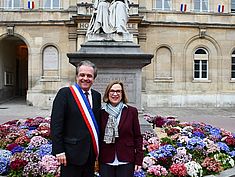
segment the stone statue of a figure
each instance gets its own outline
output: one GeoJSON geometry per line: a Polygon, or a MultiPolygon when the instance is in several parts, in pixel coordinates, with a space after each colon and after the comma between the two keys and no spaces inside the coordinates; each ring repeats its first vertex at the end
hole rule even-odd
{"type": "Polygon", "coordinates": [[[128,13],[129,8],[128,1],[126,0],[95,0],[94,5],[94,11],[88,27],[87,34],[114,33],[122,34],[124,33],[128,33],[127,29],[128,13]]]}

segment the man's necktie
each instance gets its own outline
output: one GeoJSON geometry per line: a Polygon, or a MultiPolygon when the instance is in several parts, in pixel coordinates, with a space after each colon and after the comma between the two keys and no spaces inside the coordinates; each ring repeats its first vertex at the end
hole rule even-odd
{"type": "Polygon", "coordinates": [[[89,104],[91,106],[88,95],[89,95],[89,92],[85,92],[86,97],[89,104]]]}

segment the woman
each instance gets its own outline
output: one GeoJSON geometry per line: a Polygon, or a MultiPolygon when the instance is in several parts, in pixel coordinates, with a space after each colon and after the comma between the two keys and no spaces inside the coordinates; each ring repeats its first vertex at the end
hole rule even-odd
{"type": "Polygon", "coordinates": [[[101,134],[100,151],[99,161],[100,165],[100,173],[101,177],[133,177],[134,170],[138,170],[141,168],[143,157],[142,142],[143,144],[138,117],[138,112],[136,108],[131,106],[127,105],[127,99],[123,84],[122,82],[118,81],[114,81],[109,84],[106,89],[104,95],[103,100],[105,104],[101,112],[100,130],[101,134]]]}

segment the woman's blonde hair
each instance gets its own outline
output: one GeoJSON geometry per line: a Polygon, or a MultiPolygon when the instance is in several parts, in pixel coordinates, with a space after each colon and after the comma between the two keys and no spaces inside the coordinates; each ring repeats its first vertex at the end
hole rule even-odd
{"type": "Polygon", "coordinates": [[[113,81],[108,84],[105,91],[103,98],[103,102],[107,103],[110,102],[109,99],[109,94],[110,90],[113,85],[118,84],[121,86],[122,90],[122,100],[125,105],[128,101],[127,96],[127,95],[125,91],[123,82],[116,80],[117,81],[113,81]]]}

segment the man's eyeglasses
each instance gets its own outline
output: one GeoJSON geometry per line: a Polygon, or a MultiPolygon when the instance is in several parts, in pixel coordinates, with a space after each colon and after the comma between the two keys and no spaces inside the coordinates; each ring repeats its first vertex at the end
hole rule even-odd
{"type": "Polygon", "coordinates": [[[113,93],[120,94],[122,93],[122,90],[112,90],[112,89],[108,92],[111,94],[115,94],[113,93]]]}

